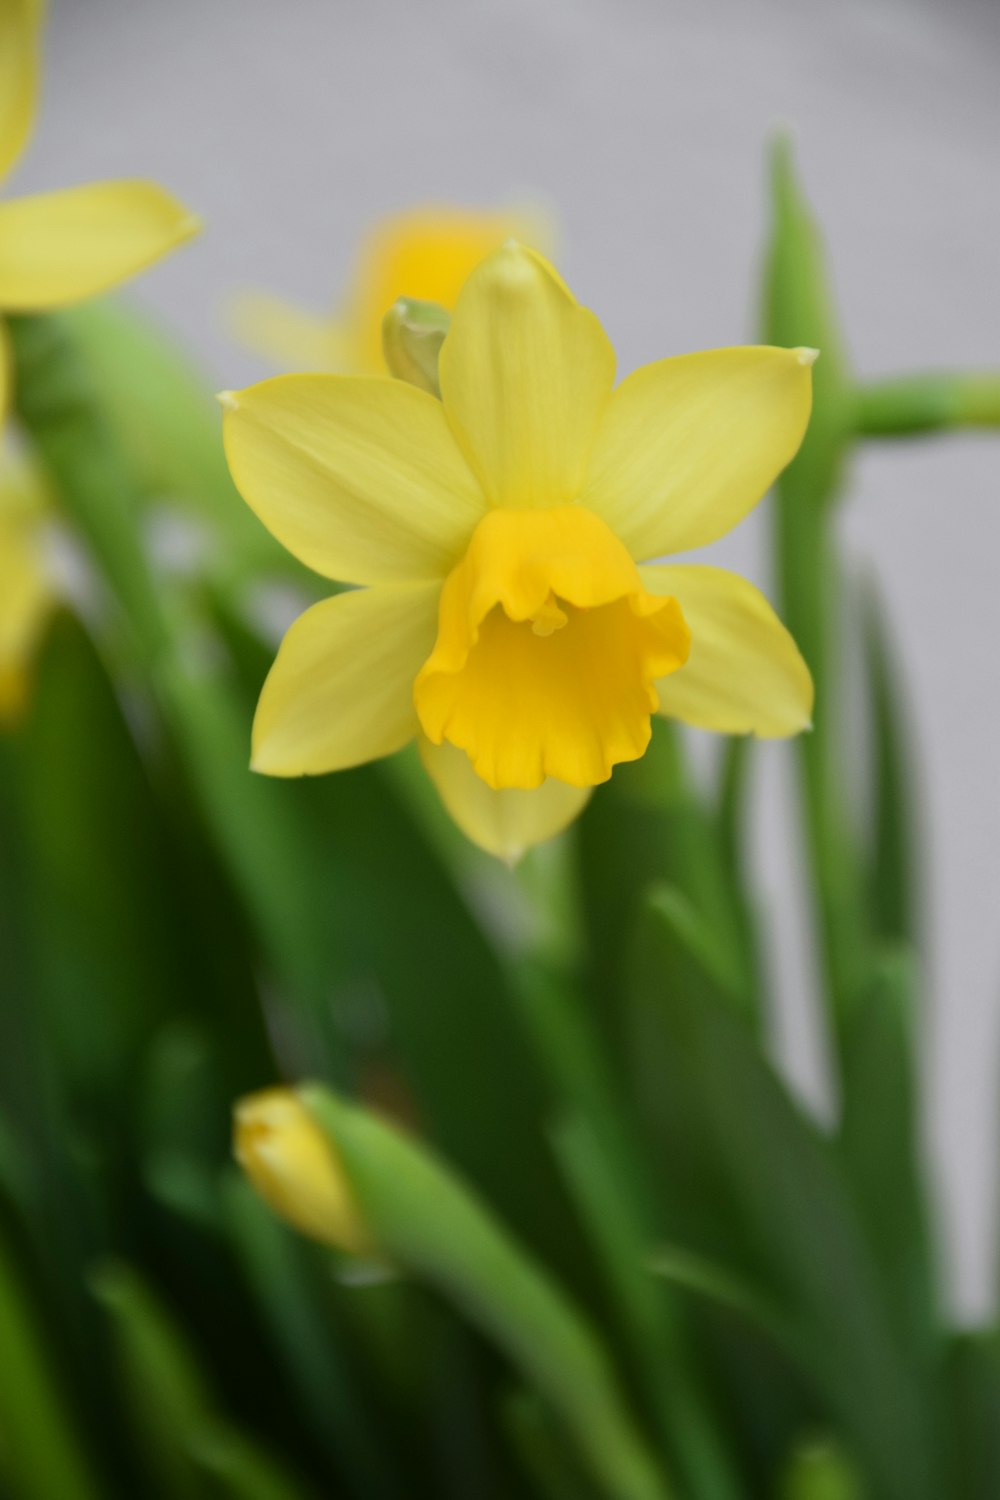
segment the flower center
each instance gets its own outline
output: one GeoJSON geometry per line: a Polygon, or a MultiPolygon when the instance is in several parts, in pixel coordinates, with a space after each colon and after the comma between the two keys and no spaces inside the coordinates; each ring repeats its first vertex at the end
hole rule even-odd
{"type": "Polygon", "coordinates": [[[655,682],[685,664],[691,637],[676,599],[649,595],[626,548],[594,513],[576,505],[539,510],[492,510],[478,525],[465,555],[449,576],[442,590],[437,641],[414,684],[414,703],[424,732],[435,745],[446,741],[468,753],[477,774],[495,789],[537,787],[548,776],[582,788],[607,780],[615,764],[641,757],[650,739],[650,715],[659,706],[655,682]]]}

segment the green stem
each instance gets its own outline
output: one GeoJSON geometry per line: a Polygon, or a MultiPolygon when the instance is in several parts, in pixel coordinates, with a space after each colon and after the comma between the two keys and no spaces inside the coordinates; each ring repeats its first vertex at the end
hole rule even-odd
{"type": "Polygon", "coordinates": [[[1000,374],[993,372],[970,374],[954,374],[938,372],[886,379],[865,384],[856,391],[855,429],[860,437],[895,438],[934,433],[953,429],[1000,428],[1000,374]]]}
{"type": "Polygon", "coordinates": [[[798,774],[809,861],[817,899],[819,934],[831,1016],[839,1028],[858,995],[863,975],[868,932],[864,915],[858,854],[847,809],[840,703],[841,672],[835,649],[841,606],[840,560],[833,531],[837,514],[830,504],[818,504],[783,479],[777,490],[776,548],[780,595],[784,617],[812,671],[816,690],[814,728],[798,741],[798,774]]]}

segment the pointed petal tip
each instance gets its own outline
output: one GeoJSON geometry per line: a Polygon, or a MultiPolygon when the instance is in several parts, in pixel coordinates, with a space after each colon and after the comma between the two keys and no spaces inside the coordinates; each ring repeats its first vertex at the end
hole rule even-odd
{"type": "Polygon", "coordinates": [[[216,394],[216,400],[223,409],[227,411],[233,411],[237,409],[239,405],[238,397],[237,393],[231,390],[224,390],[216,394]]]}
{"type": "Polygon", "coordinates": [[[177,227],[178,240],[187,240],[200,233],[204,227],[204,220],[200,215],[188,212],[179,220],[177,227]]]}
{"type": "Polygon", "coordinates": [[[812,366],[820,356],[820,352],[817,348],[799,347],[793,351],[799,364],[807,368],[812,366]]]}

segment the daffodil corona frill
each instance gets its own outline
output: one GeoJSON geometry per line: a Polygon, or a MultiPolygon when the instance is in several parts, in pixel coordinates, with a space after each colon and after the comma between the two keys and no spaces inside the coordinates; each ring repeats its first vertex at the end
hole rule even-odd
{"type": "MultiPolygon", "coordinates": [[[[198,220],[156,183],[140,180],[98,182],[0,203],[0,312],[23,313],[58,309],[114,287],[190,237],[198,229],[198,220]]],[[[45,8],[40,0],[0,0],[0,178],[10,170],[26,145],[34,122],[40,60],[40,34],[45,8]]],[[[0,324],[0,414],[6,408],[9,361],[0,324]]]]}
{"type": "Polygon", "coordinates": [[[333,771],[393,753],[417,737],[424,764],[455,820],[480,845],[509,859],[568,824],[616,764],[639,758],[649,742],[654,711],[731,735],[789,736],[809,726],[812,680],[792,640],[756,587],[716,567],[646,561],[711,543],[739,523],[797,451],[810,414],[812,350],[730,348],[676,357],[641,368],[614,388],[614,353],[595,316],[577,304],[553,268],[532,250],[509,242],[475,269],[460,294],[440,358],[441,399],[398,381],[331,376],[284,376],[224,397],[226,451],[236,486],[275,536],[316,572],[360,586],[312,606],[289,630],[261,695],[253,732],[253,766],[285,777],[333,771]]]}
{"type": "Polygon", "coordinates": [[[389,307],[401,296],[438,304],[450,311],[471,270],[512,235],[534,238],[543,218],[539,213],[512,210],[476,211],[450,206],[422,206],[388,217],[371,231],[360,247],[356,270],[342,309],[324,317],[279,297],[261,292],[246,292],[234,302],[232,321],[236,337],[283,369],[383,375],[382,320],[389,307]]]}

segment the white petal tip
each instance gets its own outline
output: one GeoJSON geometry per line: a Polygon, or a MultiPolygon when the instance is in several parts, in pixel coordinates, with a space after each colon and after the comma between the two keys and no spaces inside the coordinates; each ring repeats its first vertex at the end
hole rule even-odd
{"type": "Polygon", "coordinates": [[[177,229],[178,238],[186,240],[200,233],[205,225],[201,216],[191,213],[182,218],[178,224],[177,229]]]}
{"type": "Polygon", "coordinates": [[[216,394],[216,399],[220,405],[224,410],[231,411],[236,410],[239,404],[237,394],[229,389],[216,394]]]}
{"type": "Polygon", "coordinates": [[[803,347],[799,347],[793,351],[800,365],[807,367],[811,367],[819,357],[820,353],[818,349],[803,347]]]}

